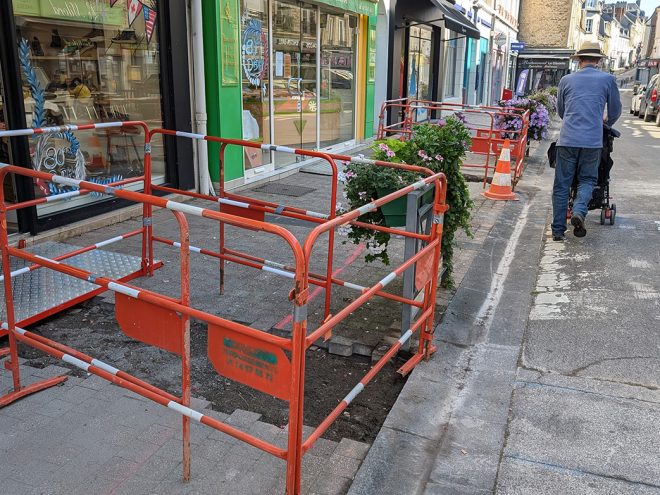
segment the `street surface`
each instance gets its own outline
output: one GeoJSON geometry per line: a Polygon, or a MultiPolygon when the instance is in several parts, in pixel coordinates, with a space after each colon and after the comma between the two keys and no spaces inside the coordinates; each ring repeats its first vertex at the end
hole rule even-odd
{"type": "Polygon", "coordinates": [[[660,128],[628,115],[631,92],[623,90],[624,115],[616,126],[623,134],[615,143],[611,191],[618,209],[615,225],[600,225],[598,210],[587,215],[587,236],[578,240],[569,229],[565,243],[552,242],[549,229],[553,172],[546,166],[542,150],[532,160],[519,188],[521,202],[509,202],[465,277],[436,332],[437,356],[414,371],[365,460],[349,493],[506,494],[660,494],[660,205],[660,128]]]}

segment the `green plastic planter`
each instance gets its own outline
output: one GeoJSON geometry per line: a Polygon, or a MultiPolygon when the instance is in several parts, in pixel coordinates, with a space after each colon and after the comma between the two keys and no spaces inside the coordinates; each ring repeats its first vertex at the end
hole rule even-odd
{"type": "MultiPolygon", "coordinates": [[[[387,203],[380,207],[380,209],[385,219],[386,226],[391,227],[400,227],[406,225],[407,207],[407,195],[406,195],[387,203]]],[[[422,204],[428,204],[433,202],[434,194],[434,188],[432,188],[422,196],[422,204]]],[[[397,190],[395,189],[384,189],[376,188],[380,199],[381,198],[397,190]]]]}

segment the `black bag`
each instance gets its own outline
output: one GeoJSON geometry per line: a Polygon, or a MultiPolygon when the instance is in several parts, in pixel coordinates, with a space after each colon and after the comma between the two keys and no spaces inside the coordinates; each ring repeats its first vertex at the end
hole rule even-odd
{"type": "Polygon", "coordinates": [[[556,165],[556,159],[557,153],[556,146],[556,142],[552,142],[548,150],[547,154],[549,162],[549,166],[554,169],[556,165]]]}

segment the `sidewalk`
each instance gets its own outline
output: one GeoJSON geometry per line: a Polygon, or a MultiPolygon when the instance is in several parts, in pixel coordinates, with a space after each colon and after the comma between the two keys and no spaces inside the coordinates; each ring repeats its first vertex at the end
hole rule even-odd
{"type": "MultiPolygon", "coordinates": [[[[284,463],[214,430],[193,423],[192,480],[188,485],[181,481],[180,416],[100,379],[75,371],[63,385],[31,396],[0,410],[0,449],[5,460],[0,466],[4,494],[137,493],[283,493],[284,463]]],[[[309,352],[305,424],[317,425],[369,368],[371,355],[389,338],[399,333],[399,307],[374,299],[368,313],[357,312],[345,326],[336,330],[328,346],[330,354],[318,349],[309,352]],[[332,353],[362,355],[351,358],[333,357],[332,353]],[[354,338],[346,353],[345,338],[354,338]]],[[[112,293],[108,293],[31,328],[176,393],[181,365],[175,357],[126,338],[115,325],[112,293]]],[[[345,437],[372,439],[404,382],[391,366],[352,405],[331,430],[314,447],[304,460],[303,492],[330,495],[346,493],[370,445],[345,437]],[[382,417],[373,418],[376,409],[382,417]]],[[[228,265],[226,294],[218,297],[217,281],[217,262],[200,263],[191,255],[192,300],[196,307],[266,330],[286,334],[290,281],[237,265],[228,265]]],[[[280,400],[255,396],[254,391],[218,376],[206,359],[205,330],[193,324],[192,358],[194,408],[281,444],[286,438],[286,408],[280,400]]],[[[329,200],[329,177],[315,173],[300,173],[251,187],[249,195],[323,212],[329,200]]],[[[480,195],[482,184],[469,183],[476,205],[472,223],[474,239],[459,235],[455,280],[460,283],[503,209],[504,203],[488,201],[480,195]]],[[[380,279],[392,269],[378,264],[366,265],[357,246],[338,240],[335,267],[342,270],[342,278],[365,286],[380,279]]],[[[275,238],[258,237],[252,232],[228,228],[232,247],[249,252],[256,246],[267,259],[290,262],[275,238]]],[[[28,349],[20,362],[26,383],[72,371],[60,362],[28,349]]],[[[174,296],[177,292],[178,263],[169,262],[149,279],[140,279],[136,284],[174,296]]],[[[138,228],[140,219],[135,218],[67,239],[67,243],[83,246],[138,228]]],[[[192,246],[217,249],[217,234],[204,229],[203,219],[190,218],[192,246]]],[[[159,209],[154,216],[155,235],[177,238],[177,225],[170,213],[159,209]]],[[[284,226],[301,239],[309,230],[309,225],[292,219],[269,216],[269,220],[284,226]]],[[[113,245],[112,250],[130,255],[140,251],[138,238],[113,245]]],[[[403,260],[403,239],[393,239],[391,251],[394,264],[403,260]]],[[[310,303],[310,319],[321,321],[322,297],[315,297],[310,303]]],[[[346,291],[333,291],[333,307],[345,306],[346,291]]],[[[173,259],[171,249],[157,244],[156,258],[173,259]]],[[[0,393],[12,386],[9,373],[0,373],[0,393]]],[[[318,248],[313,268],[322,272],[325,251],[318,248]]],[[[443,311],[454,291],[440,291],[438,301],[443,311]]]]}
{"type": "Polygon", "coordinates": [[[508,203],[462,282],[435,334],[438,351],[433,359],[415,368],[363,463],[349,492],[353,495],[414,493],[421,494],[660,494],[660,390],[660,336],[658,332],[660,289],[660,228],[660,178],[657,171],[657,133],[654,128],[624,117],[617,127],[625,134],[615,144],[612,190],[619,208],[615,226],[599,225],[599,210],[587,217],[588,237],[576,239],[569,230],[566,243],[552,243],[549,229],[552,170],[545,166],[542,148],[519,186],[520,203],[508,203]]]}

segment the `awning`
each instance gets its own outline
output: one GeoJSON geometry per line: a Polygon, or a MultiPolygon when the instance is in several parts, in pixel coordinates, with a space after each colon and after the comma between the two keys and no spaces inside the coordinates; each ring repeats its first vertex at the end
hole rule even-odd
{"type": "Polygon", "coordinates": [[[442,0],[430,0],[442,12],[446,28],[464,36],[475,39],[480,39],[480,32],[477,26],[465,16],[457,10],[451,5],[442,0]]]}

